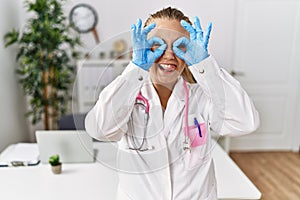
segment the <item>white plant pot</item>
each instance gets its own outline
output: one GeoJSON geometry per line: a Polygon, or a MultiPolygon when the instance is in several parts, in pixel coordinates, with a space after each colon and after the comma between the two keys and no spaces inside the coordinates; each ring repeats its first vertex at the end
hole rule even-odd
{"type": "Polygon", "coordinates": [[[62,164],[58,164],[60,165],[52,166],[51,165],[51,169],[54,174],[60,174],[62,171],[62,164]]]}

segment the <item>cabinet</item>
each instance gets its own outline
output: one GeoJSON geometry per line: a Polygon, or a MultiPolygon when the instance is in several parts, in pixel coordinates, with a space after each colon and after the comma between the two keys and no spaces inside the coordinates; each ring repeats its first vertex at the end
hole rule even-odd
{"type": "Polygon", "coordinates": [[[77,90],[73,92],[75,92],[75,98],[73,102],[73,109],[80,113],[86,113],[93,107],[96,102],[101,91],[120,74],[121,74],[130,61],[131,60],[123,59],[121,60],[79,60],[77,64],[77,74],[76,78],[75,83],[77,90]]]}

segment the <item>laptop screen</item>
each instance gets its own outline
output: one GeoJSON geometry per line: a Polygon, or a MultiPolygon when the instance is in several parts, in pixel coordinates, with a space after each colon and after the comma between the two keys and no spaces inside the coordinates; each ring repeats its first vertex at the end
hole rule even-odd
{"type": "Polygon", "coordinates": [[[40,155],[40,159],[42,163],[48,163],[49,157],[53,155],[58,154],[62,163],[77,163],[94,162],[94,154],[92,138],[85,131],[71,130],[39,130],[35,132],[40,155]]]}

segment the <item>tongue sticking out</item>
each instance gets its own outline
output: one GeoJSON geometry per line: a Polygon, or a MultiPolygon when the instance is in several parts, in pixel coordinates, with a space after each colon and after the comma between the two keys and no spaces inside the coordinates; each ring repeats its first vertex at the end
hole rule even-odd
{"type": "Polygon", "coordinates": [[[175,71],[176,67],[176,65],[168,64],[160,64],[158,65],[160,69],[166,72],[171,72],[175,71]]]}

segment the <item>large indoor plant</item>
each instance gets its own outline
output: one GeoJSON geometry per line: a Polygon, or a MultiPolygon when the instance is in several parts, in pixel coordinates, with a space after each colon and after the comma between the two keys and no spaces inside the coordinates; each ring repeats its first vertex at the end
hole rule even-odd
{"type": "Polygon", "coordinates": [[[25,2],[28,11],[32,17],[26,21],[26,24],[22,31],[13,30],[7,33],[4,37],[6,47],[16,43],[18,50],[16,57],[19,63],[19,67],[17,72],[20,76],[20,82],[29,101],[30,109],[27,115],[32,117],[32,123],[35,124],[43,119],[45,129],[56,129],[59,117],[65,113],[67,109],[67,104],[71,97],[69,90],[74,78],[75,68],[74,61],[78,56],[78,52],[74,49],[80,44],[80,40],[78,36],[72,36],[70,28],[67,23],[62,7],[64,0],[34,0],[25,2]]]}

